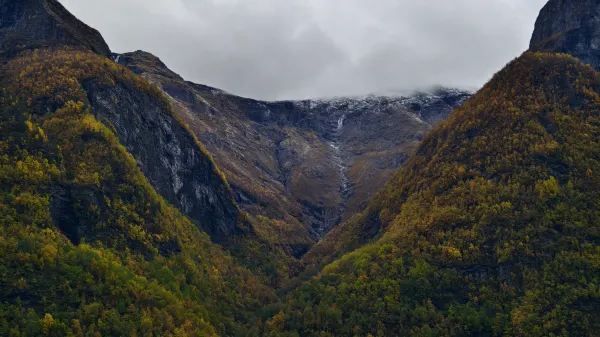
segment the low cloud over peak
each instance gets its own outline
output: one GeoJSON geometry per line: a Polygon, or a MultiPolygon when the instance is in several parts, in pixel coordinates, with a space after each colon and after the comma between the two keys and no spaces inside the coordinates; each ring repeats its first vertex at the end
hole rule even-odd
{"type": "Polygon", "coordinates": [[[381,0],[156,0],[62,0],[63,4],[83,20],[101,31],[113,50],[122,52],[143,49],[156,54],[171,68],[189,80],[221,88],[237,94],[264,99],[279,99],[394,92],[439,85],[472,88],[479,87],[506,63],[526,50],[536,17],[545,0],[465,0],[443,1],[381,0]]]}

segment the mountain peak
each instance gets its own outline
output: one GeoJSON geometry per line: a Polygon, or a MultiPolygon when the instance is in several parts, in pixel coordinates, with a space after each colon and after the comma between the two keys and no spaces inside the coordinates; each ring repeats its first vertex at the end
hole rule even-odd
{"type": "Polygon", "coordinates": [[[140,50],[122,54],[113,54],[114,58],[116,62],[127,67],[135,73],[140,74],[151,72],[157,75],[176,80],[184,81],[180,76],[172,71],[156,56],[148,52],[140,50]]]}
{"type": "Polygon", "coordinates": [[[110,56],[110,49],[99,32],[80,21],[66,9],[57,0],[0,0],[0,55],[7,55],[15,54],[21,51],[45,47],[66,46],[87,49],[102,55],[110,56]]]}
{"type": "Polygon", "coordinates": [[[596,0],[550,0],[542,9],[536,23],[529,50],[536,51],[560,52],[570,54],[591,65],[596,69],[600,69],[600,1],[596,0]]]}

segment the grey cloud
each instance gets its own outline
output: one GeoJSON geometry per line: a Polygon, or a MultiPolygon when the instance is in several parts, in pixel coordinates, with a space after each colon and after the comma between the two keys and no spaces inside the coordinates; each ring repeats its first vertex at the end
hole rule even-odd
{"type": "Polygon", "coordinates": [[[101,31],[113,50],[124,52],[139,49],[150,51],[187,79],[221,88],[237,94],[264,99],[300,98],[322,96],[399,92],[436,85],[478,88],[505,64],[526,49],[536,16],[546,0],[368,0],[102,0],[62,0],[64,5],[85,21],[101,31]]]}

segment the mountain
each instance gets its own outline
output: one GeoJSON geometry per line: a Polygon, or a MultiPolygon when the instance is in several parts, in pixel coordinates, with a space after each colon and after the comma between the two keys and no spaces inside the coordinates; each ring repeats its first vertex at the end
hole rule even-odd
{"type": "MultiPolygon", "coordinates": [[[[569,54],[592,66],[598,70],[600,69],[600,21],[600,3],[596,1],[579,0],[569,1],[551,0],[543,7],[537,20],[531,41],[530,50],[537,51],[563,53],[569,54]]],[[[370,205],[359,212],[355,212],[355,216],[342,223],[320,241],[302,258],[308,275],[318,271],[322,267],[336,258],[369,242],[383,233],[386,225],[381,220],[380,214],[382,210],[380,196],[372,199],[370,205]]]]}
{"type": "Polygon", "coordinates": [[[148,95],[121,83],[107,83],[87,79],[83,84],[91,109],[96,117],[114,130],[120,141],[136,159],[142,171],[158,192],[168,201],[177,207],[194,221],[217,242],[221,242],[241,231],[237,223],[240,216],[234,197],[224,178],[204,148],[191,134],[159,92],[148,95]]]}
{"type": "MultiPolygon", "coordinates": [[[[0,335],[64,336],[83,332],[104,335],[127,335],[133,333],[171,334],[234,335],[249,328],[244,325],[256,319],[251,308],[263,305],[274,298],[266,286],[200,230],[203,224],[192,222],[158,194],[131,153],[121,144],[115,131],[95,117],[87,97],[86,84],[97,82],[119,94],[124,86],[133,95],[168,106],[168,102],[148,83],[108,59],[89,52],[66,50],[38,50],[12,59],[2,67],[0,135],[0,239],[2,248],[0,254],[0,335]],[[239,316],[228,316],[234,310],[239,316]]],[[[127,111],[124,104],[120,104],[120,111],[127,111]]]]}
{"type": "Polygon", "coordinates": [[[282,235],[293,248],[296,256],[303,254],[313,242],[340,222],[364,207],[366,202],[408,157],[428,130],[468,97],[469,93],[457,90],[440,89],[432,93],[421,93],[406,97],[387,97],[341,98],[295,101],[268,102],[239,97],[214,88],[185,81],[169,69],[156,57],[145,52],[140,51],[115,56],[116,61],[159,86],[175,105],[178,116],[184,121],[212,155],[231,185],[239,205],[254,216],[266,216],[286,223],[286,234],[282,235]]]}
{"type": "Polygon", "coordinates": [[[120,336],[131,335],[210,336],[258,335],[263,313],[254,309],[276,302],[274,291],[266,285],[267,277],[258,270],[250,271],[242,259],[232,257],[233,249],[214,243],[233,240],[253,247],[244,253],[263,268],[271,266],[260,255],[264,250],[236,205],[230,188],[209,155],[173,112],[170,102],[155,86],[110,59],[107,48],[93,47],[101,41],[95,31],[73,18],[55,1],[2,1],[2,60],[0,71],[0,336],[120,336]]]}
{"type": "MultiPolygon", "coordinates": [[[[186,82],[149,54],[113,55],[99,33],[76,19],[56,1],[2,1],[0,8],[2,59],[0,89],[0,235],[2,246],[0,257],[0,334],[13,336],[64,335],[153,335],[254,336],[262,334],[264,320],[272,315],[277,299],[273,288],[291,275],[296,263],[290,256],[301,256],[314,242],[320,227],[324,230],[342,216],[341,201],[332,206],[334,216],[326,209],[304,214],[304,207],[287,219],[287,203],[271,215],[268,203],[247,202],[239,187],[232,171],[221,171],[214,157],[227,164],[228,156],[208,152],[215,142],[198,130],[188,115],[191,111],[206,119],[214,112],[237,114],[232,120],[250,124],[271,140],[279,137],[290,138],[289,153],[279,150],[267,156],[288,156],[290,177],[301,165],[331,187],[333,198],[342,198],[342,165],[351,165],[335,150],[344,122],[342,114],[366,116],[375,105],[384,113],[381,123],[391,123],[397,117],[416,129],[406,135],[407,154],[433,123],[446,116],[452,104],[459,104],[465,93],[447,92],[410,98],[371,97],[366,99],[292,102],[261,102],[224,94],[222,91],[186,82]],[[310,141],[324,157],[302,157],[307,144],[297,147],[296,141],[310,141]],[[210,107],[218,104],[235,107],[224,112],[210,107]],[[290,104],[303,106],[297,111],[287,111],[290,104]],[[273,120],[268,118],[270,108],[277,114],[273,120]],[[156,75],[173,82],[159,82],[156,75]],[[152,73],[140,71],[151,67],[152,73]]],[[[318,199],[318,183],[311,181],[312,196],[318,199]]],[[[387,144],[386,153],[373,156],[397,156],[387,144]]],[[[259,154],[268,147],[244,147],[259,154]]],[[[283,192],[265,201],[287,197],[283,192]]],[[[400,166],[400,160],[380,165],[400,166]]],[[[397,136],[385,141],[397,143],[397,136]]],[[[248,177],[260,181],[261,175],[248,177]]]]}
{"type": "MultiPolygon", "coordinates": [[[[28,88],[22,88],[23,92],[30,92],[29,105],[30,113],[44,115],[59,109],[71,99],[83,102],[97,120],[110,129],[135,160],[145,177],[160,196],[189,218],[203,232],[208,233],[212,241],[221,245],[230,253],[237,254],[243,263],[254,269],[278,270],[262,276],[270,278],[279,278],[272,275],[287,275],[288,254],[257,236],[255,228],[261,223],[247,217],[236,204],[234,195],[226,179],[204,147],[188,129],[184,121],[180,120],[168,98],[153,85],[144,79],[135,86],[119,78],[138,77],[114,63],[107,48],[94,48],[88,46],[103,40],[99,34],[75,18],[56,2],[39,1],[6,2],[7,15],[11,17],[16,13],[22,16],[10,30],[10,36],[21,36],[32,44],[24,48],[22,44],[4,43],[13,49],[8,49],[4,56],[10,60],[31,51],[37,67],[23,72],[24,79],[15,82],[21,84],[34,78],[39,84],[55,78],[56,83],[47,84],[46,90],[57,89],[59,93],[32,91],[36,82],[27,82],[28,88]],[[95,53],[108,61],[108,65],[90,60],[73,64],[69,57],[89,58],[95,53]],[[108,71],[116,72],[120,69],[122,76],[103,74],[108,71]],[[42,51],[49,58],[48,62],[40,61],[42,51]]],[[[59,200],[66,200],[56,205],[64,213],[63,220],[73,222],[68,233],[77,242],[87,227],[73,219],[69,212],[69,199],[70,191],[61,191],[59,200]]]]}
{"type": "MultiPolygon", "coordinates": [[[[600,295],[597,286],[600,282],[600,179],[597,173],[600,169],[600,73],[588,65],[593,49],[586,52],[582,49],[561,51],[583,58],[578,59],[566,54],[527,52],[509,64],[479,91],[429,134],[404,166],[370,202],[366,210],[334,229],[307,257],[319,273],[288,294],[284,308],[267,323],[273,336],[596,336],[599,329],[600,295]],[[322,258],[333,261],[321,269],[322,258]]],[[[552,10],[558,1],[551,1],[541,13],[537,23],[551,22],[553,15],[566,16],[575,22],[585,21],[592,14],[584,1],[572,1],[572,10],[558,13],[552,10]]]]}
{"type": "MultiPolygon", "coordinates": [[[[194,220],[217,241],[221,241],[240,230],[235,226],[240,215],[231,193],[209,156],[182,124],[177,121],[160,94],[151,95],[119,83],[108,83],[86,78],[83,84],[90,106],[96,117],[114,129],[120,141],[134,155],[146,177],[165,198],[194,220]]],[[[27,0],[23,1],[1,1],[0,6],[1,23],[0,40],[5,55],[14,55],[24,50],[49,47],[88,50],[104,56],[110,56],[110,50],[99,33],[78,20],[55,0],[27,0]]],[[[66,100],[55,101],[44,97],[38,102],[34,102],[34,109],[49,111],[59,108],[66,100]]],[[[51,76],[55,68],[51,68],[45,72],[51,76]]]]}
{"type": "Polygon", "coordinates": [[[112,54],[99,33],[76,19],[54,0],[0,1],[0,336],[285,336],[596,336],[600,328],[600,175],[600,76],[596,62],[597,5],[588,1],[550,1],[540,14],[530,49],[499,72],[476,95],[448,88],[402,97],[365,97],[266,102],[236,96],[218,89],[186,81],[148,52],[112,54]]]}
{"type": "Polygon", "coordinates": [[[593,0],[551,0],[544,6],[536,23],[530,46],[531,51],[542,51],[568,53],[600,70],[600,2],[593,0]]]}
{"type": "Polygon", "coordinates": [[[600,168],[600,74],[570,56],[527,52],[499,73],[479,92],[429,135],[408,162],[371,203],[369,210],[384,229],[376,239],[328,265],[313,279],[301,285],[289,297],[286,308],[270,320],[275,336],[329,336],[375,335],[389,336],[594,336],[600,327],[596,318],[600,308],[599,281],[600,180],[596,173],[600,168]]]}
{"type": "Polygon", "coordinates": [[[110,50],[99,32],[81,22],[70,13],[56,0],[0,0],[0,55],[15,54],[21,51],[34,49],[42,47],[67,46],[90,50],[96,53],[109,56],[110,50]]]}

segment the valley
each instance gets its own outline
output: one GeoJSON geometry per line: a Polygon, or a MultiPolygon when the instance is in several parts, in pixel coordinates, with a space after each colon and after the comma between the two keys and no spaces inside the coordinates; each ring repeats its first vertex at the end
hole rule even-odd
{"type": "Polygon", "coordinates": [[[166,67],[156,56],[140,51],[115,56],[122,64],[159,86],[174,103],[175,111],[206,147],[225,174],[235,193],[238,204],[253,215],[264,215],[287,223],[295,233],[303,232],[298,247],[293,248],[296,256],[302,255],[316,241],[336,225],[365,206],[366,202],[409,156],[426,132],[469,97],[469,92],[440,88],[430,93],[417,93],[408,97],[388,97],[340,98],[296,101],[266,102],[235,96],[221,90],[185,81],[166,67]]]}
{"type": "Polygon", "coordinates": [[[441,87],[399,95],[375,95],[271,101],[242,97],[214,87],[185,80],[154,55],[144,51],[114,53],[99,32],[77,19],[57,0],[0,0],[0,336],[21,337],[173,336],[244,337],[504,336],[508,337],[595,336],[600,329],[600,140],[600,2],[593,0],[550,0],[539,13],[529,49],[506,64],[477,92],[441,87]]]}

